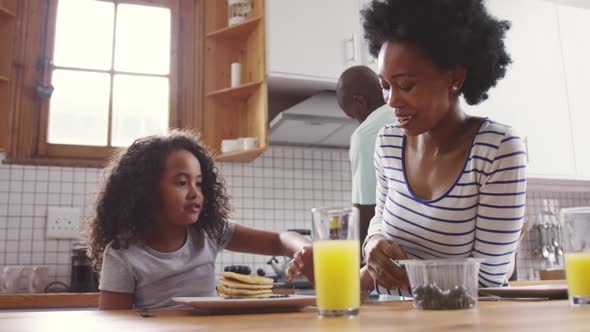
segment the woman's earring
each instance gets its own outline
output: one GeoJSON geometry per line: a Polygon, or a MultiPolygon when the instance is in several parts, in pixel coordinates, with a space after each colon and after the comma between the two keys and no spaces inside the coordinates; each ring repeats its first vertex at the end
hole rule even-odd
{"type": "Polygon", "coordinates": [[[458,88],[457,86],[452,86],[452,91],[455,92],[459,89],[458,88]]]}

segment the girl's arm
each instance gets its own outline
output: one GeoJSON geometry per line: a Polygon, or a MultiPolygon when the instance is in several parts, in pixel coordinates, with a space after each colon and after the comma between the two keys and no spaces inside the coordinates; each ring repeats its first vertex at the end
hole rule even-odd
{"type": "Polygon", "coordinates": [[[360,280],[361,292],[366,292],[371,293],[374,289],[374,281],[369,272],[368,267],[369,266],[365,266],[361,268],[360,273],[360,280]]]}
{"type": "Polygon", "coordinates": [[[106,291],[100,291],[99,300],[99,309],[104,310],[126,310],[132,308],[133,300],[133,293],[125,293],[106,291]]]}
{"type": "Polygon", "coordinates": [[[305,246],[312,245],[310,240],[295,232],[283,232],[279,233],[250,228],[236,223],[234,232],[231,239],[226,247],[229,251],[244,252],[265,255],[287,256],[292,257],[294,253],[300,250],[305,246]]]}

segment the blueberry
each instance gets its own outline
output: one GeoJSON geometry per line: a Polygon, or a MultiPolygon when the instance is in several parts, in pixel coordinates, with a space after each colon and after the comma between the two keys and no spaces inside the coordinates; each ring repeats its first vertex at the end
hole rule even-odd
{"type": "Polygon", "coordinates": [[[443,290],[435,284],[431,284],[417,285],[412,288],[412,294],[413,292],[416,307],[424,309],[455,309],[470,308],[475,305],[475,299],[472,297],[467,295],[467,289],[461,285],[453,287],[449,289],[443,290]]]}
{"type": "Polygon", "coordinates": [[[260,276],[265,276],[266,274],[264,269],[260,268],[258,268],[257,271],[257,275],[260,276]]]}
{"type": "Polygon", "coordinates": [[[251,270],[250,267],[246,266],[238,266],[238,273],[242,274],[247,275],[251,274],[251,270]]]}

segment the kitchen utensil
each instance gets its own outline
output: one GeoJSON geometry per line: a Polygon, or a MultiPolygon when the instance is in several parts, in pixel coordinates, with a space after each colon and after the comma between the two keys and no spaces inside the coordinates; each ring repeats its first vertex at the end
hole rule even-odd
{"type": "Polygon", "coordinates": [[[558,222],[554,224],[554,230],[555,230],[553,239],[552,244],[555,248],[557,256],[561,257],[564,253],[562,248],[561,233],[561,226],[559,222],[558,222]]]}
{"type": "Polygon", "coordinates": [[[288,267],[288,266],[290,259],[287,257],[281,257],[273,256],[266,264],[270,265],[274,272],[276,276],[276,280],[284,280],[285,278],[285,272],[288,267]]]}
{"type": "Polygon", "coordinates": [[[559,224],[558,218],[553,212],[549,211],[543,211],[536,215],[536,226],[539,231],[540,246],[539,250],[540,256],[547,260],[549,267],[555,267],[557,263],[557,248],[553,244],[552,240],[554,236],[553,235],[555,231],[555,226],[559,224]]]}
{"type": "Polygon", "coordinates": [[[543,258],[548,259],[549,257],[549,252],[547,244],[547,240],[546,231],[548,227],[546,224],[540,224],[539,226],[541,237],[541,255],[543,258]]]}
{"type": "Polygon", "coordinates": [[[479,302],[480,301],[543,301],[550,300],[550,298],[546,297],[502,297],[495,295],[488,294],[478,297],[479,302]]]}
{"type": "Polygon", "coordinates": [[[486,288],[481,288],[477,291],[482,295],[493,295],[505,298],[513,297],[522,298],[536,298],[543,297],[541,298],[559,299],[566,298],[568,289],[566,284],[542,284],[541,285],[519,286],[496,287],[486,288]]]}
{"type": "Polygon", "coordinates": [[[98,274],[93,270],[90,259],[87,255],[87,246],[83,243],[79,242],[75,242],[72,246],[71,266],[70,285],[70,292],[94,292],[98,291],[98,274]]]}
{"type": "MultiPolygon", "coordinates": [[[[285,274],[291,258],[284,256],[281,257],[273,256],[266,264],[270,265],[274,272],[276,276],[275,281],[285,281],[286,277],[285,274]]],[[[311,229],[287,229],[288,232],[295,232],[302,235],[307,236],[311,235],[311,229]]],[[[300,284],[308,279],[304,277],[297,277],[293,279],[297,279],[299,280],[293,280],[293,284],[296,281],[300,284]]],[[[311,286],[310,282],[306,288],[311,286]]]]}
{"type": "Polygon", "coordinates": [[[590,274],[590,207],[582,207],[578,208],[569,208],[561,210],[563,247],[564,250],[566,277],[568,285],[569,301],[572,306],[590,307],[590,282],[587,281],[590,274]]]}

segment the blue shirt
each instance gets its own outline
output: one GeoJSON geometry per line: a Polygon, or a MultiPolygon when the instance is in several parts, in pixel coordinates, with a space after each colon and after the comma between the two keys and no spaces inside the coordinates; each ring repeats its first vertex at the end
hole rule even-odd
{"type": "Polygon", "coordinates": [[[393,110],[387,105],[383,106],[373,111],[357,128],[352,134],[350,143],[349,156],[351,164],[352,178],[352,203],[363,205],[376,205],[376,200],[375,192],[376,186],[376,177],[373,159],[374,161],[375,144],[378,133],[386,124],[390,124],[394,122],[393,110]]]}

